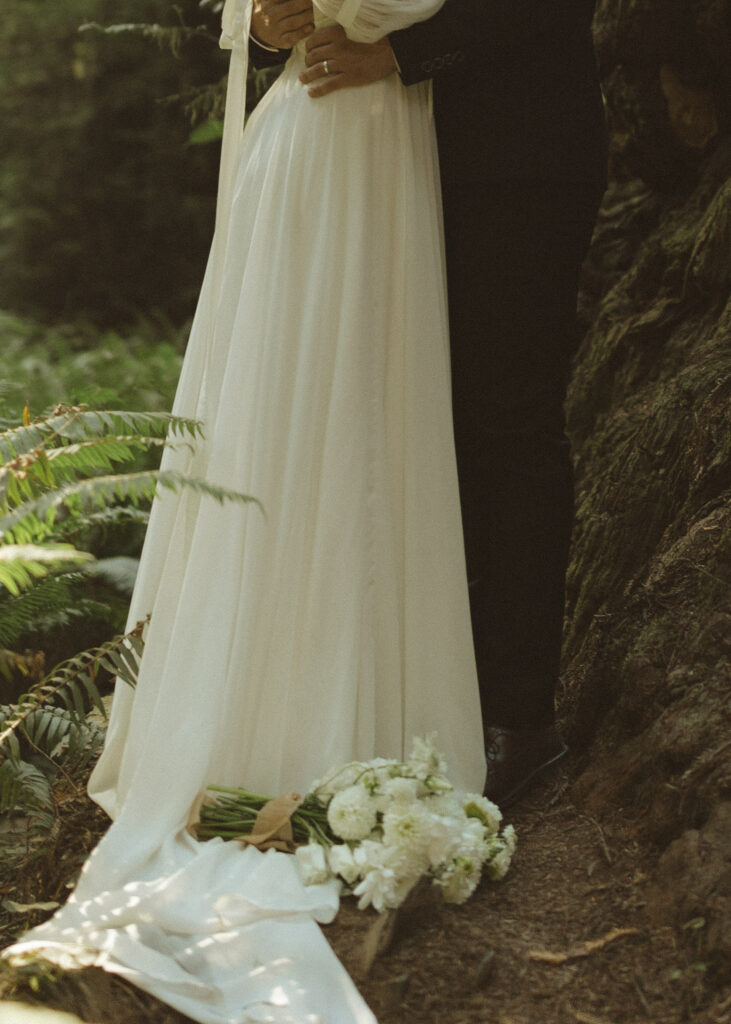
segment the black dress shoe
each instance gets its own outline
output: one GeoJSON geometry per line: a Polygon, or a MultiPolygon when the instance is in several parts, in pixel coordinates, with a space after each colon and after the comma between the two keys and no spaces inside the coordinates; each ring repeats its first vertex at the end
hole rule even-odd
{"type": "Polygon", "coordinates": [[[502,808],[512,804],[532,784],[538,781],[541,773],[566,755],[567,749],[554,725],[541,729],[510,729],[499,726],[488,726],[485,730],[485,748],[487,763],[487,778],[484,795],[502,808]]]}

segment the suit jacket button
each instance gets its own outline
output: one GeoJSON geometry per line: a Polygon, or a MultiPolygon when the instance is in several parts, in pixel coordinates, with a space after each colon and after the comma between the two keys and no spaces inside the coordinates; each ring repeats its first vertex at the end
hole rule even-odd
{"type": "Polygon", "coordinates": [[[422,62],[421,68],[425,73],[430,74],[433,70],[433,62],[429,60],[422,62]]]}

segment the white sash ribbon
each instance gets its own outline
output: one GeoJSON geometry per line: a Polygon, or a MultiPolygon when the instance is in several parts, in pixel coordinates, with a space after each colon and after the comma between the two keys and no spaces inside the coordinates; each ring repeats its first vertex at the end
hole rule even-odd
{"type": "Polygon", "coordinates": [[[204,344],[199,395],[196,416],[204,423],[204,437],[197,446],[197,458],[202,466],[205,461],[205,437],[212,413],[209,399],[217,317],[220,300],[231,219],[233,195],[245,117],[249,31],[253,0],[226,0],[222,15],[222,30],[219,42],[220,47],[231,51],[222,138],[214,236],[209,260],[207,294],[209,329],[204,344]]]}
{"type": "Polygon", "coordinates": [[[221,282],[221,274],[228,236],[238,155],[244,126],[248,61],[248,43],[252,6],[251,0],[226,0],[222,15],[222,32],[219,44],[221,48],[231,50],[221,152],[214,241],[214,290],[217,300],[221,282]]]}

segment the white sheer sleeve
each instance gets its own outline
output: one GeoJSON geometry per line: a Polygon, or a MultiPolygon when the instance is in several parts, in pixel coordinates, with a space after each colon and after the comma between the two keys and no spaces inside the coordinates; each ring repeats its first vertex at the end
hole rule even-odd
{"type": "Polygon", "coordinates": [[[342,25],[351,39],[361,42],[375,42],[391,32],[405,28],[416,22],[427,20],[443,6],[444,0],[314,0],[316,7],[342,25]]]}

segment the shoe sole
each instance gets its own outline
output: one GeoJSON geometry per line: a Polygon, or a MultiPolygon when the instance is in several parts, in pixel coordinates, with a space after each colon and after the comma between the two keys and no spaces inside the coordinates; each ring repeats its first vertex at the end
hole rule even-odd
{"type": "Polygon", "coordinates": [[[538,766],[533,772],[524,779],[512,790],[504,797],[499,806],[505,809],[518,800],[524,792],[536,779],[541,774],[546,771],[564,757],[568,752],[568,748],[565,744],[560,751],[547,761],[538,766]]]}

